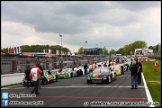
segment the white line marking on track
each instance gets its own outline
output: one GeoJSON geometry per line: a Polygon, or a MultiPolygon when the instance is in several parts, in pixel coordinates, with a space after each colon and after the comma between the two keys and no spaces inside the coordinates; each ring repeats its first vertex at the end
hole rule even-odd
{"type": "MultiPolygon", "coordinates": [[[[131,86],[54,86],[52,87],[41,87],[44,88],[131,88],[131,86]]],[[[144,88],[144,86],[138,86],[138,88],[144,88]]]]}
{"type": "MultiPolygon", "coordinates": [[[[40,88],[47,88],[51,89],[54,88],[52,89],[57,88],[131,88],[131,86],[103,86],[99,85],[101,86],[93,85],[75,85],[77,86],[73,85],[71,86],[57,86],[43,87],[40,88]]],[[[18,87],[16,88],[2,88],[5,89],[28,89],[25,87],[18,87]]],[[[138,86],[138,88],[146,88],[143,86],[138,86]]],[[[32,88],[33,88],[33,87],[32,86],[32,88]]]]}
{"type": "MultiPolygon", "coordinates": [[[[148,97],[148,102],[149,102],[153,103],[153,99],[152,98],[149,90],[146,82],[144,76],[142,72],[141,75],[142,73],[142,77],[144,85],[144,86],[146,93],[147,99],[148,97]]],[[[151,105],[148,106],[150,107],[155,107],[155,106],[151,104],[151,105]]]]}

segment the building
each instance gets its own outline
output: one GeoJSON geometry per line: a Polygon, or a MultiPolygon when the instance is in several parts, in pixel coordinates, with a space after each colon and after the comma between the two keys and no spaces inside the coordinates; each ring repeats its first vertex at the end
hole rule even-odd
{"type": "Polygon", "coordinates": [[[85,48],[84,50],[84,54],[87,55],[98,55],[102,54],[102,48],[85,48]]]}
{"type": "Polygon", "coordinates": [[[147,56],[154,55],[153,50],[154,49],[141,48],[137,49],[135,49],[134,54],[134,56],[147,56]]]}

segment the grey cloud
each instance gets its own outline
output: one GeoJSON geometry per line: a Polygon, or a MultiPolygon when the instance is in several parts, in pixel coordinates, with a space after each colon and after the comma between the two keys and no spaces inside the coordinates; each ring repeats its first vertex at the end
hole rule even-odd
{"type": "Polygon", "coordinates": [[[93,2],[81,2],[83,1],[75,2],[53,2],[49,1],[47,2],[2,2],[2,21],[15,21],[17,22],[29,24],[34,26],[37,31],[42,32],[47,32],[64,33],[75,34],[88,31],[89,31],[92,23],[94,25],[98,23],[105,24],[107,24],[117,26],[121,26],[136,22],[136,17],[129,15],[131,16],[125,16],[120,13],[119,12],[119,17],[117,12],[115,13],[108,13],[114,9],[120,7],[124,8],[133,9],[142,9],[150,6],[156,6],[160,3],[158,2],[107,2],[97,2],[99,1],[93,2]],[[101,11],[107,11],[108,17],[98,15],[103,12],[101,11]],[[111,17],[111,15],[113,15],[116,14],[117,18],[117,20],[111,17]],[[91,23],[86,23],[89,22],[91,23]]]}
{"type": "Polygon", "coordinates": [[[80,17],[88,16],[93,15],[99,13],[104,10],[108,9],[108,6],[101,2],[85,2],[79,1],[78,3],[74,3],[70,4],[72,3],[66,5],[57,11],[58,14],[68,14],[76,16],[79,18],[80,17]]]}
{"type": "Polygon", "coordinates": [[[161,2],[159,1],[125,1],[121,2],[115,2],[114,6],[118,6],[119,8],[123,8],[134,11],[142,11],[142,10],[154,7],[160,7],[161,6],[161,2]]]}

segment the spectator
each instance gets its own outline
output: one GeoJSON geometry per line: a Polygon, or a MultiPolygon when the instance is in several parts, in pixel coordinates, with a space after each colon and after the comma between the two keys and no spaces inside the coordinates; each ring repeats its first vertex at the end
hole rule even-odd
{"type": "Polygon", "coordinates": [[[141,84],[141,77],[142,67],[141,58],[139,58],[137,59],[138,71],[137,69],[138,75],[138,84],[141,84]]]}
{"type": "Polygon", "coordinates": [[[28,89],[29,87],[29,81],[31,84],[29,75],[30,73],[30,67],[28,65],[27,68],[25,71],[25,79],[27,80],[26,85],[28,89]]]}
{"type": "Polygon", "coordinates": [[[155,62],[154,71],[157,72],[158,72],[159,64],[158,60],[155,58],[155,62]]]}
{"type": "Polygon", "coordinates": [[[84,65],[85,75],[87,75],[88,71],[87,73],[88,66],[87,63],[84,65]]]}
{"type": "Polygon", "coordinates": [[[39,86],[38,82],[38,78],[39,80],[41,73],[42,75],[42,70],[41,72],[40,68],[37,67],[37,64],[34,64],[33,68],[32,68],[29,76],[32,81],[33,81],[34,85],[34,87],[32,91],[30,92],[33,93],[35,92],[36,95],[40,94],[38,91],[38,84],[39,86]]]}
{"type": "Polygon", "coordinates": [[[137,75],[138,66],[136,62],[137,61],[133,61],[131,67],[130,65],[131,75],[131,87],[132,85],[131,89],[137,89],[137,85],[138,81],[137,83],[138,79],[138,73],[137,75]]]}
{"type": "Polygon", "coordinates": [[[96,67],[96,64],[92,64],[92,73],[96,67]]]}

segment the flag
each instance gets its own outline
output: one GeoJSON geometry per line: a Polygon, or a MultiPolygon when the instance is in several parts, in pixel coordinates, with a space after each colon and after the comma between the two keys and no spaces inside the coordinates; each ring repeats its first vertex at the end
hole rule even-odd
{"type": "Polygon", "coordinates": [[[16,53],[15,50],[15,48],[13,48],[13,52],[16,53]]]}
{"type": "Polygon", "coordinates": [[[69,53],[68,51],[68,55],[71,55],[70,51],[69,53]]]}
{"type": "Polygon", "coordinates": [[[18,47],[16,47],[16,53],[18,53],[18,47]]]}
{"type": "Polygon", "coordinates": [[[52,50],[50,48],[48,51],[49,54],[52,54],[52,50]]]}
{"type": "Polygon", "coordinates": [[[10,52],[8,53],[12,53],[13,51],[13,50],[10,46],[10,52]]]}
{"type": "Polygon", "coordinates": [[[9,54],[9,49],[11,48],[8,48],[8,52],[9,54]]]}
{"type": "Polygon", "coordinates": [[[21,47],[19,47],[19,53],[21,53],[21,47]]]}

